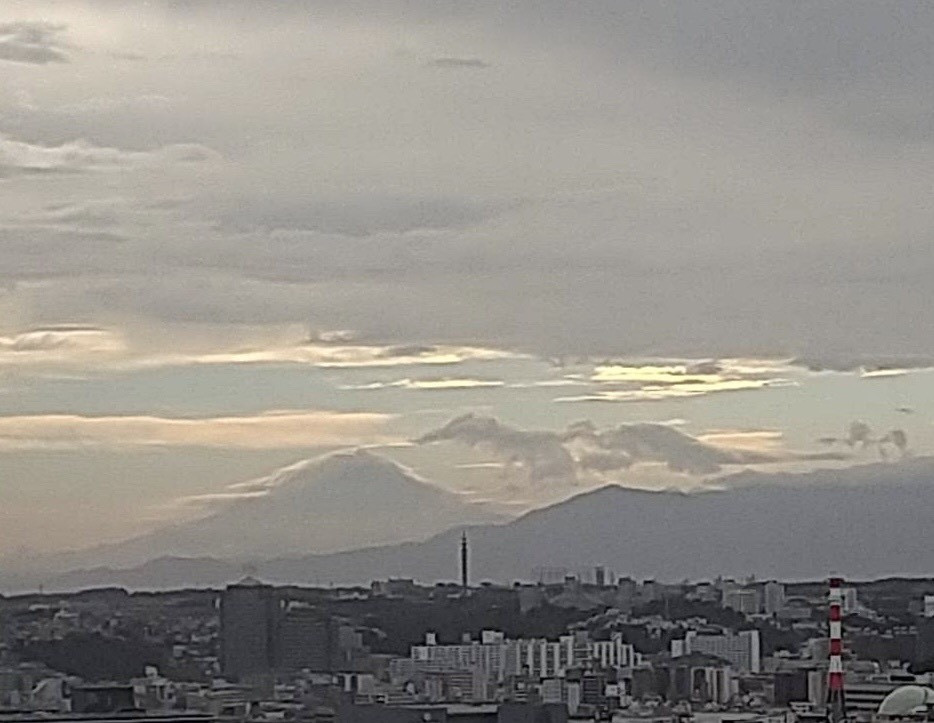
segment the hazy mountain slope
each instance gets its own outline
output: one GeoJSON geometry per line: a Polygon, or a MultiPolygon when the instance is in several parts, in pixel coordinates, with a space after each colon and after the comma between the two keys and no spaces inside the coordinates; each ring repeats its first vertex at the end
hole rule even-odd
{"type": "Polygon", "coordinates": [[[340,452],[288,466],[263,479],[237,486],[229,492],[242,497],[222,502],[216,512],[202,519],[170,526],[130,540],[62,556],[48,561],[55,570],[102,565],[121,566],[137,565],[158,557],[210,557],[243,560],[264,559],[285,555],[332,552],[427,538],[453,526],[498,522],[503,519],[486,507],[464,501],[461,497],[420,479],[393,461],[365,451],[340,452]]]}
{"type": "MultiPolygon", "coordinates": [[[[934,458],[921,458],[894,464],[875,464],[840,470],[826,470],[797,475],[743,473],[722,480],[733,489],[691,495],[669,492],[644,492],[609,486],[530,513],[506,525],[472,527],[470,531],[472,578],[506,581],[532,578],[535,567],[552,565],[584,570],[594,564],[605,564],[621,574],[670,580],[744,574],[790,578],[814,578],[834,570],[852,578],[894,574],[929,574],[934,566],[934,549],[928,544],[934,506],[934,458]]],[[[358,583],[404,575],[426,581],[456,579],[459,530],[451,530],[427,541],[333,554],[278,559],[259,564],[256,572],[270,581],[312,583],[358,583]]],[[[58,588],[110,583],[148,587],[141,571],[98,570],[73,573],[54,582],[58,588]]],[[[162,569],[159,582],[171,586],[171,576],[162,569]]],[[[185,579],[192,581],[190,564],[185,579]]]]}

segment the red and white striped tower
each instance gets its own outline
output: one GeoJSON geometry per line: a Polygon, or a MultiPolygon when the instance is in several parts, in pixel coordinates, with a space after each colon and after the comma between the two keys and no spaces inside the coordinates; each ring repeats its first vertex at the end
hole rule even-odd
{"type": "Polygon", "coordinates": [[[827,709],[829,723],[841,723],[846,721],[846,712],[844,688],[844,674],[842,658],[842,579],[838,577],[832,577],[829,581],[829,662],[828,685],[828,700],[827,709]]]}

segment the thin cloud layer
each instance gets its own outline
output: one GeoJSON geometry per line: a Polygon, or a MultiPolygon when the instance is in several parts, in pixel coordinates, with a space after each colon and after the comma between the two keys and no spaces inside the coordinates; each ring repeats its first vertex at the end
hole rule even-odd
{"type": "Polygon", "coordinates": [[[120,358],[127,351],[122,339],[110,331],[102,328],[67,325],[35,329],[8,336],[0,336],[0,368],[7,366],[85,365],[96,365],[120,358]]]}
{"type": "Polygon", "coordinates": [[[816,372],[830,371],[841,372],[859,372],[861,376],[869,378],[900,375],[913,370],[921,370],[934,368],[934,355],[922,354],[819,354],[798,357],[792,360],[791,364],[816,372]]]}
{"type": "Polygon", "coordinates": [[[62,24],[34,21],[16,21],[14,22],[0,23],[0,61],[7,61],[18,63],[43,65],[49,63],[64,63],[68,61],[65,51],[67,46],[62,37],[66,27],[62,24]]]}
{"type": "Polygon", "coordinates": [[[389,389],[397,389],[421,391],[434,391],[484,389],[502,387],[506,384],[501,380],[464,378],[445,378],[413,379],[406,378],[388,382],[374,382],[356,385],[342,385],[339,389],[351,391],[373,391],[389,389]]]}
{"type": "Polygon", "coordinates": [[[595,390],[586,394],[558,397],[557,402],[640,402],[699,397],[716,393],[757,390],[794,384],[781,373],[787,370],[777,363],[760,360],[726,359],[720,360],[615,362],[596,365],[590,378],[595,390]]]}
{"type": "Polygon", "coordinates": [[[429,61],[428,65],[437,68],[470,69],[483,69],[491,67],[489,63],[479,58],[459,57],[437,57],[429,61]]]}
{"type": "Polygon", "coordinates": [[[171,164],[193,164],[204,163],[218,159],[218,154],[205,146],[198,144],[172,144],[150,151],[132,151],[111,147],[98,146],[81,139],[57,145],[43,145],[25,142],[0,134],[0,178],[8,178],[18,175],[65,174],[114,171],[122,169],[156,167],[171,164]]]}
{"type": "Polygon", "coordinates": [[[353,480],[371,480],[377,481],[389,471],[398,471],[412,480],[434,488],[433,483],[419,476],[414,470],[364,449],[345,449],[289,464],[259,478],[230,484],[221,492],[182,497],[174,501],[175,505],[222,503],[268,496],[280,488],[301,487],[308,477],[315,478],[324,468],[346,473],[357,473],[353,480]]]}
{"type": "MultiPolygon", "coordinates": [[[[392,345],[355,340],[355,333],[349,330],[325,331],[306,341],[290,344],[266,344],[247,349],[220,350],[216,347],[188,353],[165,354],[151,348],[137,348],[116,330],[75,324],[65,324],[28,330],[0,337],[0,367],[11,366],[22,368],[60,365],[83,366],[89,369],[130,369],[211,365],[295,364],[327,369],[386,368],[420,366],[454,366],[467,362],[501,361],[528,358],[520,353],[484,347],[437,344],[392,345]]],[[[505,383],[501,380],[446,376],[420,379],[405,378],[394,381],[341,386],[345,390],[373,390],[387,388],[418,390],[435,390],[502,387],[505,383]]],[[[200,346],[211,346],[211,340],[202,340],[200,346]]]]}
{"type": "Polygon", "coordinates": [[[261,449],[298,448],[383,443],[395,441],[385,428],[394,415],[371,413],[347,413],[324,411],[282,411],[249,416],[197,418],[170,418],[154,416],[87,416],[64,414],[8,416],[0,417],[0,449],[10,450],[19,449],[143,446],[212,447],[238,449],[261,449]]]}
{"type": "Polygon", "coordinates": [[[297,345],[251,350],[191,355],[169,355],[153,357],[140,363],[153,365],[284,363],[305,364],[322,368],[384,368],[417,365],[450,365],[470,361],[489,361],[516,358],[521,355],[501,350],[467,346],[437,345],[388,345],[357,343],[353,344],[311,341],[297,345]]]}

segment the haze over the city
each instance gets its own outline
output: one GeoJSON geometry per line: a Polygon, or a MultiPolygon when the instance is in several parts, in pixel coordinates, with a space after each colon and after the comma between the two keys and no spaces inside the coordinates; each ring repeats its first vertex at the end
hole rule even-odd
{"type": "MultiPolygon", "coordinates": [[[[908,502],[934,471],[934,183],[934,6],[926,2],[411,2],[4,2],[0,12],[0,555],[6,568],[28,568],[39,557],[82,551],[74,565],[135,564],[169,553],[241,558],[323,554],[426,539],[463,525],[497,525],[604,485],[697,492],[763,485],[837,484],[857,509],[885,508],[878,519],[896,527],[908,502]]],[[[797,517],[781,506],[761,511],[793,529],[797,517]]],[[[934,562],[917,550],[911,565],[934,562]]]]}

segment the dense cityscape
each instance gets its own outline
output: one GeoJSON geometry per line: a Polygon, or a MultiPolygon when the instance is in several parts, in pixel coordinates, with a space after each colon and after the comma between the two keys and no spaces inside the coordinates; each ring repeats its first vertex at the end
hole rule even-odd
{"type": "Polygon", "coordinates": [[[834,607],[842,621],[846,719],[858,721],[925,719],[934,700],[934,579],[893,579],[864,582],[791,582],[723,579],[669,584],[620,576],[600,565],[583,574],[549,568],[536,583],[469,584],[466,537],[461,545],[461,581],[427,586],[408,579],[375,580],[369,588],[273,586],[248,576],[221,589],[131,593],[116,587],[62,595],[22,594],[0,600],[3,639],[0,672],[0,721],[29,721],[67,713],[91,720],[131,716],[162,720],[399,721],[705,720],[793,721],[834,719],[829,714],[834,607]]]}

